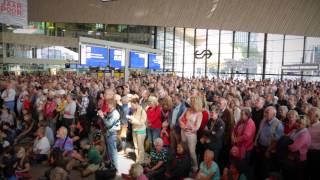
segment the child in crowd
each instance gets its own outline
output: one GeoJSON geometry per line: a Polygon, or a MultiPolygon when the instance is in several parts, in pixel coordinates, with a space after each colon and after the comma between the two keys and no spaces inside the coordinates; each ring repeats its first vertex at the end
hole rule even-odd
{"type": "Polygon", "coordinates": [[[87,152],[86,155],[79,153],[74,151],[73,156],[72,154],[73,158],[69,163],[68,162],[67,169],[70,170],[76,165],[77,161],[80,161],[84,167],[81,171],[82,178],[83,177],[85,177],[93,173],[98,170],[102,161],[102,157],[100,153],[95,146],[91,145],[89,139],[86,138],[86,139],[81,140],[80,145],[82,150],[87,152]]]}
{"type": "Polygon", "coordinates": [[[170,139],[169,134],[170,134],[168,126],[169,126],[168,122],[166,121],[165,120],[162,124],[162,128],[161,133],[160,135],[163,141],[164,147],[165,149],[166,147],[167,151],[170,145],[170,139]]]}
{"type": "Polygon", "coordinates": [[[30,168],[31,168],[28,156],[27,155],[26,151],[24,147],[19,147],[18,149],[17,147],[17,151],[16,155],[17,159],[17,163],[15,169],[16,169],[15,172],[16,178],[19,179],[27,180],[31,179],[30,168]]]}

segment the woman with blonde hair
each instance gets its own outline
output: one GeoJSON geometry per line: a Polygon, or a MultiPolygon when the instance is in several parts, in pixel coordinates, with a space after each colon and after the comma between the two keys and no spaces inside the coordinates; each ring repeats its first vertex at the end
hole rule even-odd
{"type": "Polygon", "coordinates": [[[145,111],[139,104],[139,98],[134,98],[130,100],[131,104],[131,111],[127,117],[128,121],[132,124],[132,134],[135,151],[136,158],[136,162],[138,162],[142,163],[144,160],[144,143],[146,136],[146,124],[145,126],[147,116],[145,111]]]}
{"type": "Polygon", "coordinates": [[[190,102],[191,100],[191,106],[184,112],[179,120],[180,125],[181,129],[181,134],[182,142],[186,143],[193,163],[193,169],[195,173],[198,169],[198,165],[197,158],[195,150],[196,150],[197,138],[197,132],[200,127],[202,120],[202,112],[203,106],[202,104],[203,102],[201,97],[191,97],[190,102]]]}

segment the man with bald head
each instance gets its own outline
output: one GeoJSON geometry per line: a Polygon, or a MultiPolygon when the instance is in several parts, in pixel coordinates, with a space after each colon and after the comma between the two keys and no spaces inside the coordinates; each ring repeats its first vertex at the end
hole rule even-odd
{"type": "Polygon", "coordinates": [[[256,146],[258,159],[257,162],[259,162],[258,167],[258,171],[259,178],[257,179],[265,179],[267,176],[269,172],[273,171],[276,166],[274,162],[275,162],[275,152],[277,141],[283,136],[284,132],[284,128],[282,123],[276,117],[276,111],[275,107],[271,106],[270,106],[265,109],[264,114],[264,118],[260,124],[260,128],[257,134],[256,139],[256,146]]]}
{"type": "Polygon", "coordinates": [[[60,148],[62,150],[63,154],[64,157],[71,156],[73,149],[73,143],[72,139],[68,136],[68,131],[66,127],[62,126],[57,130],[57,134],[56,136],[57,138],[54,144],[53,148],[60,148]]]}

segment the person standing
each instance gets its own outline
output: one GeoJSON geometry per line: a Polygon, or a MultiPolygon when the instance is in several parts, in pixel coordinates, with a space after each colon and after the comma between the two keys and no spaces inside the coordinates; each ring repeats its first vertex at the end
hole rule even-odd
{"type": "Polygon", "coordinates": [[[111,161],[112,166],[117,169],[118,169],[118,161],[117,142],[117,136],[118,132],[120,129],[120,115],[116,108],[116,101],[112,100],[109,100],[108,102],[109,112],[105,117],[104,113],[100,110],[101,111],[98,111],[99,116],[102,118],[106,128],[106,144],[108,151],[108,155],[111,161]]]}
{"type": "Polygon", "coordinates": [[[63,113],[62,125],[65,126],[70,132],[70,126],[74,123],[76,108],[76,104],[71,94],[68,94],[66,98],[67,103],[66,104],[64,108],[63,113]]]}
{"type": "Polygon", "coordinates": [[[228,109],[227,105],[228,103],[226,99],[222,98],[220,98],[219,101],[218,106],[220,110],[218,117],[222,119],[223,120],[225,125],[224,140],[223,149],[222,147],[219,163],[220,161],[220,167],[222,168],[226,167],[228,159],[229,159],[229,154],[231,147],[231,135],[234,124],[235,123],[233,114],[230,109],[228,109]]]}
{"type": "Polygon", "coordinates": [[[170,146],[171,152],[174,152],[178,143],[180,143],[181,139],[181,129],[178,121],[181,116],[186,109],[185,103],[183,101],[183,97],[178,93],[173,96],[174,109],[173,107],[173,109],[169,115],[169,120],[170,138],[170,146]]]}
{"type": "Polygon", "coordinates": [[[276,109],[272,106],[270,106],[266,108],[264,115],[264,120],[261,122],[259,130],[257,134],[255,142],[256,146],[258,167],[257,175],[259,176],[258,179],[265,179],[270,171],[272,170],[276,170],[275,161],[275,153],[277,141],[283,136],[284,132],[284,128],[282,123],[275,117],[276,115],[276,109]]]}
{"type": "Polygon", "coordinates": [[[179,122],[181,129],[181,136],[182,142],[186,143],[193,163],[193,172],[195,173],[198,169],[198,164],[196,152],[197,136],[197,132],[200,127],[202,119],[202,99],[199,97],[191,97],[190,102],[191,100],[191,107],[186,109],[186,110],[182,116],[180,117],[179,122]]]}
{"type": "Polygon", "coordinates": [[[311,137],[311,144],[309,148],[307,156],[308,164],[308,172],[310,179],[311,180],[317,179],[319,176],[318,172],[320,171],[319,165],[320,159],[320,111],[317,107],[313,107],[309,110],[308,115],[308,117],[310,121],[310,126],[308,129],[309,132],[311,137]]]}
{"type": "Polygon", "coordinates": [[[160,133],[162,125],[162,117],[161,115],[162,109],[158,102],[158,98],[157,98],[154,96],[150,96],[148,99],[149,106],[146,107],[147,118],[148,122],[148,138],[150,145],[152,145],[154,144],[154,140],[160,137],[160,133]]]}
{"type": "Polygon", "coordinates": [[[130,100],[131,104],[131,115],[127,115],[128,122],[132,124],[132,134],[135,151],[136,158],[136,162],[141,163],[145,162],[144,161],[144,152],[145,154],[144,147],[144,143],[146,136],[146,125],[145,125],[147,117],[145,110],[139,105],[139,100],[138,98],[134,98],[130,100]]]}
{"type": "Polygon", "coordinates": [[[14,112],[15,103],[15,99],[16,91],[14,88],[12,83],[8,83],[6,89],[2,92],[1,97],[3,99],[4,103],[5,106],[10,109],[11,112],[14,112]]]}
{"type": "Polygon", "coordinates": [[[84,129],[84,131],[88,133],[90,128],[90,124],[87,117],[87,111],[89,104],[89,100],[88,96],[87,89],[83,88],[80,93],[81,97],[81,100],[76,102],[79,109],[79,120],[84,129]]]}

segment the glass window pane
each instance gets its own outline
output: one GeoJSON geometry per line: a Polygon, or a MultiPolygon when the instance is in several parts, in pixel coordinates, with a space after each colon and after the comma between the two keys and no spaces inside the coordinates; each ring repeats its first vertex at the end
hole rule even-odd
{"type": "Polygon", "coordinates": [[[284,65],[297,64],[301,64],[302,62],[303,51],[304,37],[302,36],[293,36],[287,35],[289,36],[285,36],[285,41],[284,60],[284,65]]]}
{"type": "Polygon", "coordinates": [[[166,37],[165,44],[165,54],[164,59],[165,63],[164,70],[166,71],[170,71],[170,73],[173,69],[173,27],[168,27],[166,28],[166,32],[165,39],[166,37]]]}
{"type": "Polygon", "coordinates": [[[249,73],[258,74],[262,74],[263,68],[263,62],[264,44],[264,34],[262,33],[250,33],[249,50],[249,57],[247,65],[248,71],[249,73]]]}
{"type": "Polygon", "coordinates": [[[193,76],[193,72],[194,54],[194,31],[196,30],[189,28],[186,29],[185,38],[185,59],[184,72],[184,76],[187,77],[191,77],[193,76]]]}
{"type": "Polygon", "coordinates": [[[219,30],[208,30],[208,49],[212,52],[212,56],[211,57],[207,59],[207,76],[210,77],[216,77],[218,68],[218,62],[219,44],[219,30]]]}
{"type": "Polygon", "coordinates": [[[222,77],[228,77],[229,75],[228,73],[231,73],[231,68],[233,64],[232,59],[232,50],[233,32],[231,31],[221,31],[221,35],[220,50],[220,72],[222,77]],[[223,75],[226,74],[227,73],[227,75],[223,75]]]}
{"type": "Polygon", "coordinates": [[[307,37],[306,39],[305,56],[304,62],[307,63],[320,63],[320,38],[314,37],[307,37]]]}
{"type": "Polygon", "coordinates": [[[270,74],[281,74],[282,61],[283,51],[283,35],[273,34],[268,34],[267,39],[267,46],[266,65],[266,69],[265,71],[267,75],[270,74]]]}
{"type": "MultiPolygon", "coordinates": [[[[206,50],[206,33],[207,33],[206,29],[196,29],[196,50],[198,54],[199,54],[205,50],[206,50]]],[[[195,61],[195,76],[198,77],[205,76],[205,56],[199,55],[199,58],[196,58],[195,61]]]]}
{"type": "Polygon", "coordinates": [[[178,76],[182,76],[183,66],[183,39],[184,29],[182,28],[176,28],[175,31],[175,50],[174,67],[174,71],[178,76]]]}

